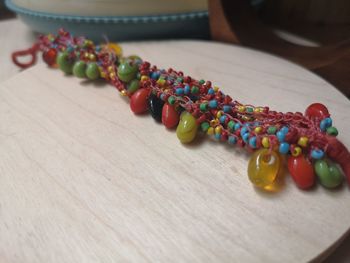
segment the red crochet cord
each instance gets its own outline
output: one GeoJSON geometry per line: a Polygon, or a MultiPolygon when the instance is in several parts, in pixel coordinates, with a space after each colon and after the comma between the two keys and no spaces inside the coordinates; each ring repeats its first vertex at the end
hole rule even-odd
{"type": "Polygon", "coordinates": [[[31,48],[25,50],[13,52],[11,57],[14,64],[21,68],[27,68],[35,64],[37,60],[37,52],[38,52],[40,48],[40,44],[39,43],[35,43],[31,48]],[[27,62],[26,63],[20,62],[18,60],[19,57],[24,57],[29,55],[30,56],[30,60],[27,62]]]}

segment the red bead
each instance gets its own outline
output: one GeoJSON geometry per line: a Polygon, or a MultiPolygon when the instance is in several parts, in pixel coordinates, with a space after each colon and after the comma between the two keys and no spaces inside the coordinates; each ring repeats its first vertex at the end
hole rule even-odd
{"type": "Polygon", "coordinates": [[[179,122],[179,115],[177,111],[175,110],[174,106],[171,105],[167,103],[163,106],[162,113],[162,122],[168,129],[175,127],[179,122]]]}
{"type": "Polygon", "coordinates": [[[140,114],[146,112],[148,109],[148,101],[147,101],[151,90],[148,88],[143,88],[138,90],[131,96],[130,105],[131,110],[136,114],[140,114]]]}
{"type": "Polygon", "coordinates": [[[50,66],[52,66],[56,64],[56,61],[57,53],[56,49],[51,48],[51,49],[48,50],[44,52],[43,53],[42,57],[43,57],[44,62],[48,64],[50,66]]]}
{"type": "Polygon", "coordinates": [[[310,118],[312,119],[319,118],[317,119],[322,119],[326,118],[330,116],[329,112],[326,106],[320,103],[316,103],[309,105],[305,112],[305,115],[310,118]]]}
{"type": "Polygon", "coordinates": [[[307,189],[313,186],[315,182],[315,173],[312,165],[310,161],[306,159],[303,155],[296,157],[290,156],[288,159],[288,169],[293,179],[298,187],[302,189],[307,189]]]}

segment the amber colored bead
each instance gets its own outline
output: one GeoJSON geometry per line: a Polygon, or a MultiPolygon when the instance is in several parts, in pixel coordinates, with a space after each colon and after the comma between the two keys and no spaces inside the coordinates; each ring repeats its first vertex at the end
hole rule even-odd
{"type": "Polygon", "coordinates": [[[136,114],[140,114],[146,112],[148,109],[148,103],[147,101],[150,93],[150,89],[148,88],[143,88],[138,90],[131,96],[130,103],[130,107],[132,111],[136,114]]]}
{"type": "Polygon", "coordinates": [[[280,158],[277,152],[271,151],[267,149],[261,149],[256,151],[255,151],[250,160],[248,166],[248,176],[250,180],[255,186],[260,187],[265,187],[272,184],[275,180],[278,174],[280,167],[280,158]]]}
{"type": "Polygon", "coordinates": [[[170,103],[166,103],[163,107],[162,112],[162,122],[166,127],[167,128],[172,128],[176,126],[179,122],[179,114],[176,110],[174,106],[169,104],[170,103]]]}
{"type": "Polygon", "coordinates": [[[303,155],[301,155],[296,157],[290,156],[288,159],[288,169],[294,181],[299,188],[303,189],[307,189],[313,186],[315,181],[315,174],[313,166],[310,161],[306,159],[303,155]]]}

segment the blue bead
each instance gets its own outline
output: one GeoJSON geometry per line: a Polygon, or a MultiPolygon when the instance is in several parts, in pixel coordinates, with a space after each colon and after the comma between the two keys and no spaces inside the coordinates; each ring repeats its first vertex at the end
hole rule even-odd
{"type": "Polygon", "coordinates": [[[242,136],[243,141],[247,143],[249,138],[249,133],[248,132],[246,133],[242,136]]]}
{"type": "Polygon", "coordinates": [[[151,78],[154,79],[158,79],[160,77],[160,73],[158,72],[152,72],[151,74],[151,78]]]}
{"type": "Polygon", "coordinates": [[[311,153],[311,157],[314,159],[322,159],[324,157],[324,153],[323,151],[319,149],[314,149],[316,150],[312,150],[311,153]]]}
{"type": "Polygon", "coordinates": [[[227,113],[231,112],[232,108],[232,107],[228,105],[224,105],[223,107],[223,111],[226,113],[227,113]]]}
{"type": "Polygon", "coordinates": [[[190,86],[188,85],[187,84],[184,88],[184,92],[185,94],[189,94],[190,92],[190,86]]]}
{"type": "Polygon", "coordinates": [[[226,120],[227,116],[225,115],[224,115],[220,117],[220,123],[224,124],[226,120]]]}
{"type": "Polygon", "coordinates": [[[229,136],[228,140],[229,144],[236,144],[237,140],[236,137],[232,136],[229,136]]]}
{"type": "Polygon", "coordinates": [[[236,123],[234,126],[234,130],[237,130],[242,126],[238,123],[236,123]]]}
{"type": "Polygon", "coordinates": [[[285,134],[287,134],[289,130],[290,129],[286,126],[284,126],[279,130],[285,134]]]}
{"type": "Polygon", "coordinates": [[[279,147],[279,152],[283,154],[287,154],[289,152],[290,146],[288,143],[284,142],[282,142],[279,147]]]}
{"type": "Polygon", "coordinates": [[[320,123],[320,127],[321,131],[326,131],[327,128],[332,126],[332,119],[328,117],[328,118],[323,119],[320,123]]]}
{"type": "Polygon", "coordinates": [[[165,99],[165,94],[163,92],[160,96],[160,99],[164,101],[165,99]]]}
{"type": "Polygon", "coordinates": [[[242,129],[240,130],[240,134],[243,138],[244,134],[245,134],[249,132],[248,128],[245,126],[246,127],[242,127],[242,129]]]}
{"type": "Polygon", "coordinates": [[[175,92],[177,96],[178,95],[183,95],[184,93],[184,89],[182,88],[176,88],[175,92]]]}
{"type": "Polygon", "coordinates": [[[214,138],[215,136],[215,139],[220,140],[221,138],[221,134],[215,134],[214,138]]]}
{"type": "Polygon", "coordinates": [[[218,104],[217,100],[210,100],[209,103],[209,107],[215,109],[213,108],[217,108],[218,104]]]}
{"type": "Polygon", "coordinates": [[[73,52],[74,50],[75,49],[71,46],[68,46],[66,50],[68,51],[66,52],[73,52]]]}
{"type": "Polygon", "coordinates": [[[277,139],[278,137],[279,142],[284,142],[286,134],[281,131],[279,131],[276,133],[277,139]]]}
{"type": "Polygon", "coordinates": [[[213,88],[211,88],[208,90],[208,94],[212,95],[216,93],[215,92],[213,88]]]}
{"type": "Polygon", "coordinates": [[[251,148],[255,149],[257,146],[257,139],[254,135],[254,137],[251,137],[249,140],[249,144],[251,148]]]}

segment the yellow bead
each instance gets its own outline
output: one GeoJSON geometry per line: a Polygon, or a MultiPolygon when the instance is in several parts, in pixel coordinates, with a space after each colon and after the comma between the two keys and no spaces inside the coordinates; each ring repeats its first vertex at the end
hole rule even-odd
{"type": "Polygon", "coordinates": [[[262,142],[263,147],[265,148],[269,148],[270,146],[269,138],[267,137],[263,137],[262,142]]]}
{"type": "Polygon", "coordinates": [[[278,154],[274,151],[270,151],[267,149],[262,149],[255,151],[250,160],[248,166],[248,176],[250,180],[255,186],[260,187],[265,187],[271,185],[275,180],[278,174],[280,167],[280,158],[278,154]]]}
{"type": "Polygon", "coordinates": [[[166,81],[165,79],[161,79],[161,78],[157,80],[157,84],[160,86],[165,86],[163,85],[167,82],[166,81]]]}
{"type": "Polygon", "coordinates": [[[213,127],[209,127],[207,131],[207,134],[210,135],[214,135],[214,128],[213,127]]]}
{"type": "Polygon", "coordinates": [[[117,55],[115,56],[121,57],[122,55],[122,49],[118,44],[114,43],[110,43],[106,46],[110,49],[117,55]]]}
{"type": "Polygon", "coordinates": [[[257,127],[254,129],[255,133],[259,134],[257,133],[260,133],[262,131],[262,127],[257,127]]]}
{"type": "Polygon", "coordinates": [[[219,118],[223,115],[223,111],[218,111],[216,117],[219,118]]]}
{"type": "Polygon", "coordinates": [[[210,126],[214,127],[218,125],[219,124],[219,120],[218,119],[214,119],[210,121],[210,126]]]}
{"type": "Polygon", "coordinates": [[[238,111],[241,112],[245,112],[245,106],[241,105],[242,106],[238,106],[238,111]]]}
{"type": "Polygon", "coordinates": [[[303,146],[301,147],[306,147],[308,143],[308,138],[306,137],[300,137],[298,141],[298,145],[303,146]]]}
{"type": "Polygon", "coordinates": [[[89,56],[89,53],[85,53],[84,56],[86,58],[90,57],[89,56]]]}
{"type": "Polygon", "coordinates": [[[90,54],[89,57],[89,58],[91,61],[95,61],[96,57],[94,54],[90,54]]]}
{"type": "Polygon", "coordinates": [[[222,127],[221,126],[217,126],[216,128],[215,126],[215,134],[221,134],[222,130],[222,127]]]}
{"type": "Polygon", "coordinates": [[[195,118],[189,113],[185,111],[181,114],[180,119],[180,121],[177,127],[176,131],[178,139],[183,143],[189,143],[194,140],[195,137],[197,133],[198,127],[198,125],[195,118]]]}
{"type": "Polygon", "coordinates": [[[109,66],[107,70],[109,71],[107,72],[113,72],[113,66],[109,66]]]}
{"type": "Polygon", "coordinates": [[[128,95],[126,90],[122,90],[121,93],[122,96],[127,96],[128,95]]]}
{"type": "Polygon", "coordinates": [[[292,152],[292,155],[295,157],[299,156],[302,152],[302,149],[300,147],[296,146],[296,148],[295,146],[292,152]]]}
{"type": "Polygon", "coordinates": [[[213,88],[214,92],[215,92],[219,91],[219,87],[215,86],[213,88]]]}
{"type": "Polygon", "coordinates": [[[149,80],[149,77],[145,75],[142,75],[140,81],[141,79],[141,82],[149,80]]]}
{"type": "Polygon", "coordinates": [[[101,78],[106,78],[107,76],[107,74],[103,71],[100,70],[100,74],[101,78]]]}
{"type": "Polygon", "coordinates": [[[113,72],[109,74],[110,79],[114,79],[116,76],[117,75],[113,72]]]}

